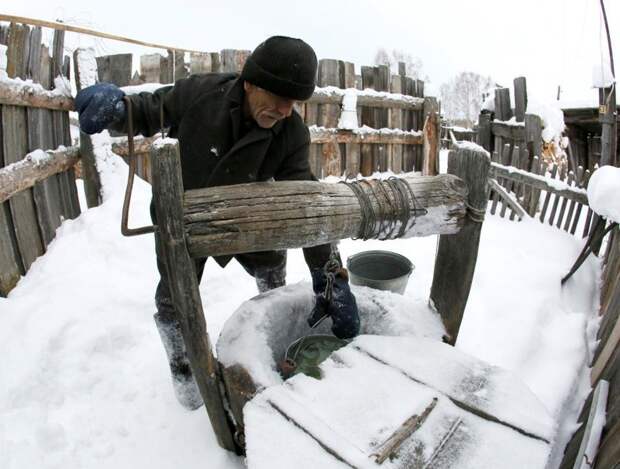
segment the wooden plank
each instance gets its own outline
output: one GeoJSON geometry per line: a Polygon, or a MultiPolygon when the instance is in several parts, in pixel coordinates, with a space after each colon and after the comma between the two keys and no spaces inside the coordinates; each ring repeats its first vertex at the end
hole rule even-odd
{"type": "Polygon", "coordinates": [[[494,193],[502,199],[502,202],[510,207],[512,211],[510,220],[513,220],[513,214],[515,214],[519,217],[519,221],[524,218],[526,214],[522,207],[515,201],[512,197],[498,182],[491,178],[489,181],[490,186],[494,193]]]}
{"type": "Polygon", "coordinates": [[[515,106],[515,116],[517,122],[523,122],[525,117],[525,113],[527,108],[527,96],[526,77],[518,77],[514,79],[515,106]]]}
{"type": "Polygon", "coordinates": [[[495,119],[502,121],[506,121],[510,120],[513,115],[512,110],[510,104],[510,92],[509,88],[495,88],[495,119]]]}
{"type": "MultiPolygon", "coordinates": [[[[65,219],[74,219],[79,215],[80,211],[75,182],[74,169],[70,169],[58,175],[63,211],[63,215],[65,219]]],[[[61,75],[69,79],[68,66],[69,62],[64,60],[64,31],[56,31],[54,32],[53,43],[53,51],[51,59],[51,63],[52,79],[61,75]]],[[[61,111],[53,111],[52,116],[54,140],[54,149],[61,145],[67,146],[71,146],[70,127],[69,122],[68,113],[61,111]]]]}
{"type": "MultiPolygon", "coordinates": [[[[369,144],[361,144],[360,152],[361,158],[361,174],[364,176],[370,176],[375,170],[373,159],[373,146],[369,144]]],[[[361,69],[362,85],[362,89],[374,89],[374,84],[375,76],[373,67],[366,66],[362,66],[361,69]]],[[[366,125],[374,128],[374,112],[371,107],[361,105],[361,116],[360,125],[366,125]]]]}
{"type": "Polygon", "coordinates": [[[423,131],[424,136],[423,151],[423,156],[422,175],[435,175],[439,173],[439,148],[440,150],[439,131],[440,121],[438,116],[439,106],[435,97],[429,97],[424,99],[426,100],[424,114],[426,118],[423,131]]]}
{"type": "MultiPolygon", "coordinates": [[[[44,252],[43,242],[40,234],[32,190],[27,190],[17,194],[9,200],[9,206],[15,231],[15,236],[24,268],[27,271],[32,263],[44,252]]],[[[28,151],[27,113],[25,108],[13,106],[3,106],[2,117],[4,165],[8,165],[19,161],[28,151]]],[[[29,42],[30,28],[12,23],[9,33],[9,43],[7,55],[7,72],[10,78],[25,77],[30,43],[29,42]]]]}
{"type": "MultiPolygon", "coordinates": [[[[343,172],[341,165],[342,158],[339,145],[331,141],[321,144],[320,148],[321,154],[321,165],[324,177],[330,175],[341,176],[343,172]]],[[[318,82],[319,86],[340,86],[340,66],[338,60],[328,59],[320,59],[318,66],[318,82]]],[[[332,104],[321,104],[318,108],[318,125],[322,127],[333,128],[337,127],[340,114],[340,106],[332,104]]]]}
{"type": "Polygon", "coordinates": [[[482,111],[479,116],[478,131],[477,143],[483,147],[486,151],[493,152],[493,145],[491,125],[491,114],[487,111],[482,111]]]}
{"type": "Polygon", "coordinates": [[[440,236],[436,259],[430,298],[433,305],[441,316],[448,335],[448,343],[455,344],[469,294],[476,265],[483,217],[489,198],[489,188],[487,183],[490,165],[490,161],[486,154],[467,148],[458,148],[449,152],[448,172],[464,180],[470,190],[467,197],[468,215],[460,232],[451,236],[440,236]]]}
{"type": "MultiPolygon", "coordinates": [[[[380,65],[374,68],[374,89],[377,91],[389,92],[390,80],[390,71],[388,65],[380,65]]],[[[373,152],[373,165],[377,170],[382,172],[387,171],[388,165],[389,145],[383,144],[374,145],[373,152]]],[[[374,108],[374,123],[372,127],[377,129],[388,128],[389,109],[374,108]]]]}
{"type": "Polygon", "coordinates": [[[161,54],[157,53],[153,54],[148,54],[140,56],[140,74],[143,80],[147,83],[165,83],[161,81],[162,75],[162,70],[164,58],[161,54]]]}
{"type": "MultiPolygon", "coordinates": [[[[11,215],[8,203],[0,203],[0,296],[6,297],[10,291],[15,287],[21,276],[25,271],[20,256],[11,215]]],[[[4,166],[4,157],[3,132],[2,125],[0,125],[0,168],[4,166]]],[[[0,105],[0,124],[2,121],[3,107],[0,105]]]]}
{"type": "MultiPolygon", "coordinates": [[[[502,160],[504,164],[510,166],[512,163],[514,152],[514,144],[506,144],[503,148],[503,155],[502,160]]],[[[503,185],[509,193],[511,190],[513,185],[512,181],[507,178],[503,178],[503,185]]],[[[505,217],[508,206],[504,199],[502,199],[502,207],[500,211],[500,217],[504,218],[505,217]]]]}
{"type": "MultiPolygon", "coordinates": [[[[20,175],[14,174],[22,183],[26,182],[33,187],[32,191],[36,209],[38,224],[45,249],[55,237],[56,230],[60,225],[62,220],[59,188],[56,174],[51,174],[47,177],[40,177],[33,179],[20,175]]],[[[33,151],[37,149],[51,149],[53,145],[52,118],[50,110],[27,108],[28,122],[28,150],[33,151]]],[[[41,44],[42,29],[38,28],[32,31],[28,74],[26,78],[30,79],[46,88],[49,88],[49,54],[47,47],[43,48],[41,44]]],[[[6,184],[0,183],[2,187],[7,188],[6,184]]]]}
{"type": "Polygon", "coordinates": [[[127,86],[130,84],[132,67],[132,54],[116,54],[96,57],[98,80],[100,82],[112,83],[120,87],[127,86]]]}
{"type": "MultiPolygon", "coordinates": [[[[548,221],[549,225],[553,225],[557,211],[559,203],[561,196],[554,191],[553,194],[554,194],[554,198],[552,208],[549,217],[548,221]]],[[[561,181],[563,181],[564,180],[560,177],[557,178],[561,181]]]]}
{"type": "MultiPolygon", "coordinates": [[[[548,207],[549,203],[552,193],[550,189],[550,188],[546,190],[545,198],[543,204],[540,215],[540,221],[543,222],[545,221],[545,217],[548,207]]],[[[555,177],[557,173],[557,164],[554,164],[551,169],[550,176],[551,179],[555,179],[555,177]]]]}
{"type": "Polygon", "coordinates": [[[594,446],[597,450],[600,440],[602,429],[594,426],[595,421],[602,423],[599,419],[599,415],[605,412],[608,397],[609,383],[602,379],[597,385],[594,392],[592,404],[586,425],[583,438],[574,464],[573,469],[585,469],[591,467],[591,462],[595,460],[596,453],[592,454],[588,453],[594,446]]]}
{"type": "Polygon", "coordinates": [[[403,178],[416,198],[408,197],[407,203],[410,210],[399,215],[409,217],[403,232],[393,229],[387,221],[392,214],[383,207],[403,207],[388,182],[371,179],[365,184],[356,183],[369,199],[376,223],[367,224],[370,215],[362,211],[358,197],[352,188],[343,184],[333,184],[305,181],[244,184],[187,191],[185,195],[184,219],[190,253],[194,257],[201,257],[314,246],[353,237],[365,239],[407,237],[437,233],[455,233],[462,224],[465,213],[464,197],[465,187],[462,181],[450,174],[430,177],[414,176],[403,178]],[[416,213],[415,208],[428,210],[426,214],[416,213]]]}
{"type": "MultiPolygon", "coordinates": [[[[541,190],[536,188],[532,188],[530,203],[528,210],[527,211],[531,218],[535,217],[539,207],[539,202],[540,198],[541,190]]],[[[534,156],[532,166],[532,174],[536,175],[540,175],[541,171],[541,167],[540,160],[538,156],[534,156]]]]}
{"type": "MultiPolygon", "coordinates": [[[[492,195],[492,205],[490,211],[493,216],[496,212],[497,206],[500,198],[498,192],[494,190],[493,189],[491,193],[492,195]]],[[[496,152],[492,152],[491,155],[491,161],[494,162],[499,162],[499,156],[496,152]]],[[[501,182],[498,178],[498,181],[501,185],[501,182]]]]}
{"type": "MultiPolygon", "coordinates": [[[[556,226],[556,227],[561,229],[568,203],[568,198],[563,198],[556,226]]],[[[572,171],[568,175],[567,182],[570,186],[574,186],[574,181],[575,177],[572,171]]],[[[568,225],[570,221],[569,216],[567,222],[566,220],[566,225],[568,225]]],[[[567,231],[565,227],[565,231],[567,231]]]]}
{"type": "MultiPolygon", "coordinates": [[[[403,169],[403,146],[399,144],[393,144],[391,148],[390,162],[389,167],[395,173],[400,173],[403,169]]],[[[389,114],[389,127],[393,129],[403,129],[403,109],[390,109],[389,114]]],[[[391,77],[390,91],[393,93],[402,93],[402,80],[400,76],[396,75],[391,77]]]]}
{"type": "MultiPolygon", "coordinates": [[[[343,171],[347,177],[355,177],[361,172],[361,164],[360,143],[343,143],[344,165],[343,171]]],[[[346,89],[355,88],[355,68],[353,63],[347,62],[340,62],[340,72],[342,83],[346,89]]]]}
{"type": "MultiPolygon", "coordinates": [[[[521,204],[521,210],[516,210],[511,207],[510,220],[514,220],[515,215],[519,215],[519,219],[524,217],[520,214],[523,213],[523,207],[527,207],[529,203],[528,197],[531,192],[530,186],[522,183],[516,183],[514,191],[516,200],[518,204],[521,204]]],[[[527,150],[521,141],[522,145],[515,147],[515,153],[517,153],[518,161],[516,167],[523,169],[524,163],[530,158],[527,150]]]]}
{"type": "Polygon", "coordinates": [[[223,49],[220,53],[221,59],[221,70],[219,70],[223,72],[236,73],[240,73],[247,58],[251,54],[250,50],[223,49]]]}
{"type": "Polygon", "coordinates": [[[493,122],[491,125],[493,135],[514,141],[520,141],[525,140],[525,127],[522,125],[515,125],[507,124],[503,122],[493,122]]]}
{"type": "Polygon", "coordinates": [[[218,373],[219,364],[214,356],[202,307],[196,274],[193,261],[189,256],[185,242],[182,201],[183,191],[178,144],[154,145],[151,159],[153,166],[153,197],[158,223],[157,240],[160,244],[164,256],[172,297],[193,373],[201,394],[218,442],[224,448],[235,452],[236,447],[231,426],[223,402],[224,398],[221,394],[218,373]]]}
{"type": "Polygon", "coordinates": [[[204,53],[192,52],[190,55],[190,74],[201,74],[208,73],[213,71],[213,66],[212,57],[211,53],[206,52],[204,53]]]}

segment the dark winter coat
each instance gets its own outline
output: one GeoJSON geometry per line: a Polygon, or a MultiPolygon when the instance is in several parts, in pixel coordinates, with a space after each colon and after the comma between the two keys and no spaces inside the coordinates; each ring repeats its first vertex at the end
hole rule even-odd
{"type": "MultiPolygon", "coordinates": [[[[164,117],[164,126],[169,128],[169,136],[179,139],[184,190],[271,180],[314,180],[308,161],[310,139],[308,130],[297,112],[277,123],[270,129],[259,128],[254,121],[244,122],[243,115],[244,90],[242,81],[236,74],[213,74],[197,75],[177,81],[174,86],[164,87],[152,93],[142,93],[130,96],[132,104],[134,132],[149,137],[160,130],[160,108],[163,101],[164,117]]],[[[329,244],[303,250],[310,268],[321,267],[327,260],[330,252],[329,244]]]]}

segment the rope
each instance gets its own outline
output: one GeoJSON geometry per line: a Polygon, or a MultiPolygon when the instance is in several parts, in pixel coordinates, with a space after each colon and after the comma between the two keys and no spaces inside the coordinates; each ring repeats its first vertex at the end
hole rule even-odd
{"type": "Polygon", "coordinates": [[[402,238],[415,223],[417,216],[427,214],[427,210],[420,206],[409,184],[403,178],[391,177],[383,181],[376,181],[371,182],[367,180],[353,181],[341,181],[351,189],[356,196],[360,205],[361,213],[360,227],[357,234],[353,239],[360,239],[364,240],[373,239],[384,240],[402,238]],[[377,193],[381,193],[381,198],[377,193]]]}
{"type": "Polygon", "coordinates": [[[467,210],[467,216],[468,216],[470,220],[475,221],[473,222],[483,223],[484,219],[485,219],[486,209],[480,209],[473,206],[466,202],[465,203],[467,210]]]}

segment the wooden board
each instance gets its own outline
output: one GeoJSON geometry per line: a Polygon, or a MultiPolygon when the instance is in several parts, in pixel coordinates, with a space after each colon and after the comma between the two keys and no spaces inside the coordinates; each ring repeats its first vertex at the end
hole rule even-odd
{"type": "Polygon", "coordinates": [[[553,422],[544,407],[524,384],[507,372],[465,355],[457,349],[437,341],[410,337],[361,336],[335,353],[321,365],[322,380],[299,375],[280,385],[268,388],[247,404],[244,411],[245,419],[247,464],[249,469],[306,468],[377,468],[376,456],[384,447],[384,443],[415,415],[421,416],[433,401],[437,401],[419,427],[409,434],[395,450],[392,458],[380,464],[382,468],[412,468],[435,467],[463,469],[489,467],[543,469],[550,450],[549,441],[553,433],[553,422]]]}
{"type": "MultiPolygon", "coordinates": [[[[15,237],[24,269],[27,271],[36,258],[44,252],[43,242],[40,235],[32,190],[27,190],[13,196],[9,201],[9,206],[15,231],[15,237]]],[[[2,112],[3,152],[5,165],[17,162],[24,158],[28,151],[27,112],[25,108],[14,106],[3,106],[2,112]]],[[[7,72],[11,78],[26,76],[28,56],[30,45],[29,39],[30,29],[26,26],[12,24],[10,29],[7,59],[7,72]]]]}

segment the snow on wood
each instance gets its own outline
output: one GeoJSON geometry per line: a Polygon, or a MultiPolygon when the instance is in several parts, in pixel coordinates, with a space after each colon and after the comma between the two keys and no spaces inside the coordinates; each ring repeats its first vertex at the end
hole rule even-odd
{"type": "Polygon", "coordinates": [[[350,131],[313,125],[309,129],[312,143],[374,143],[397,144],[422,144],[423,140],[423,135],[421,131],[406,131],[398,129],[390,129],[388,128],[376,129],[366,126],[355,128],[350,131]]]}
{"type": "MultiPolygon", "coordinates": [[[[309,181],[279,181],[244,184],[192,190],[185,192],[184,215],[189,250],[193,257],[197,257],[312,246],[358,236],[365,218],[357,197],[351,188],[344,184],[332,184],[309,181]]],[[[458,232],[465,216],[465,202],[466,186],[459,178],[449,175],[433,176],[410,176],[402,178],[416,198],[406,195],[410,210],[402,237],[423,236],[440,233],[451,234],[458,232]],[[427,209],[425,214],[415,212],[414,208],[427,209]]],[[[380,185],[379,181],[369,180],[359,187],[366,193],[375,216],[371,222],[374,238],[395,237],[401,230],[389,223],[390,210],[385,211],[385,207],[401,207],[394,192],[380,185]]]]}
{"type": "Polygon", "coordinates": [[[74,110],[73,102],[68,85],[64,79],[55,78],[55,84],[57,87],[53,90],[45,90],[42,85],[34,83],[32,80],[24,80],[17,78],[8,78],[5,72],[0,71],[0,104],[19,106],[35,107],[55,110],[70,111],[74,110]]]}
{"type": "Polygon", "coordinates": [[[615,222],[620,223],[620,197],[618,193],[620,186],[620,168],[607,165],[599,168],[593,173],[589,181],[587,192],[588,199],[591,209],[601,216],[615,222]]]}
{"type": "Polygon", "coordinates": [[[296,468],[325,467],[377,468],[373,456],[381,444],[413,415],[422,415],[435,398],[437,403],[420,426],[405,441],[393,459],[386,460],[380,467],[395,468],[422,467],[432,459],[442,467],[463,469],[489,467],[543,469],[551,446],[543,440],[552,433],[553,423],[543,406],[525,386],[511,374],[468,356],[455,348],[437,341],[410,337],[360,336],[347,346],[335,352],[321,366],[323,376],[320,381],[300,374],[279,385],[268,388],[247,404],[245,411],[247,464],[249,469],[286,468],[297,458],[296,468]],[[514,418],[520,425],[507,425],[506,418],[514,418]],[[311,461],[298,457],[310,453],[311,461]],[[540,434],[531,434],[535,428],[540,434]]]}
{"type": "Polygon", "coordinates": [[[326,87],[316,87],[313,95],[307,102],[311,104],[340,104],[346,94],[355,94],[357,97],[357,104],[360,106],[366,106],[413,110],[422,110],[424,103],[424,98],[410,96],[397,93],[392,93],[370,89],[358,90],[353,88],[347,89],[343,89],[332,86],[326,87]]]}
{"type": "Polygon", "coordinates": [[[18,193],[33,186],[36,182],[41,181],[52,175],[63,172],[72,167],[77,163],[79,156],[79,151],[77,147],[72,147],[66,148],[61,145],[58,149],[45,151],[39,149],[26,155],[22,160],[11,164],[5,167],[0,169],[0,203],[8,199],[18,193]]]}

